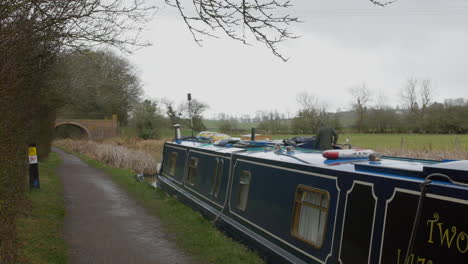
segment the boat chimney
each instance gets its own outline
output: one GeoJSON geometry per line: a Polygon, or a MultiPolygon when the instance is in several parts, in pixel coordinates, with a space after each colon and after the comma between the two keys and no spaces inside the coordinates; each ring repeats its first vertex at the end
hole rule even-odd
{"type": "Polygon", "coordinates": [[[255,141],[256,128],[255,130],[254,126],[252,129],[251,127],[251,141],[255,141]]]}
{"type": "Polygon", "coordinates": [[[180,139],[181,137],[181,132],[180,128],[181,126],[180,124],[176,124],[172,126],[175,128],[175,137],[174,141],[176,141],[180,139]]]}

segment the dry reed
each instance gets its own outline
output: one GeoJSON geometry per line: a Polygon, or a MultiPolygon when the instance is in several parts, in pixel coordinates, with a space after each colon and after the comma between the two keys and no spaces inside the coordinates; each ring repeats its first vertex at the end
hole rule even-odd
{"type": "Polygon", "coordinates": [[[138,138],[132,137],[117,137],[109,139],[104,141],[105,144],[109,144],[113,145],[124,146],[130,149],[141,151],[149,154],[155,158],[159,163],[162,159],[162,153],[165,140],[143,140],[138,138]]]}
{"type": "Polygon", "coordinates": [[[130,149],[124,146],[109,144],[98,143],[93,141],[77,140],[64,139],[54,141],[54,145],[58,146],[73,152],[84,154],[104,163],[113,166],[121,168],[127,168],[131,169],[137,173],[142,173],[145,175],[153,175],[157,173],[157,160],[151,155],[143,151],[135,150],[130,149]]]}
{"type": "Polygon", "coordinates": [[[424,159],[431,160],[442,160],[446,159],[463,160],[468,160],[468,150],[421,150],[396,149],[381,149],[377,151],[384,155],[391,156],[410,158],[424,159]]]}

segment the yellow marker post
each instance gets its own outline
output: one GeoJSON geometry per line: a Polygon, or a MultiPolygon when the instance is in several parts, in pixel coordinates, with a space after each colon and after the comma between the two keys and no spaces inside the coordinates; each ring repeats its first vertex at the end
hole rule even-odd
{"type": "Polygon", "coordinates": [[[29,175],[30,189],[36,188],[40,188],[39,176],[38,169],[38,164],[37,153],[36,144],[30,144],[29,147],[28,155],[29,159],[29,175]]]}

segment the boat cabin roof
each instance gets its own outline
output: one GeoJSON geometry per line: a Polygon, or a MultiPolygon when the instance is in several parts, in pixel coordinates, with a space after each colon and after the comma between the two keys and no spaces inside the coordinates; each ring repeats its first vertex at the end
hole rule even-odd
{"type": "Polygon", "coordinates": [[[455,177],[457,181],[468,182],[468,160],[445,160],[439,161],[383,156],[380,161],[371,161],[365,158],[351,159],[343,159],[329,160],[322,156],[322,151],[318,150],[303,149],[297,148],[288,152],[284,146],[279,150],[275,150],[275,145],[251,148],[229,147],[216,145],[211,143],[181,140],[176,142],[168,142],[168,144],[188,147],[226,155],[232,153],[242,157],[242,156],[254,158],[316,167],[327,168],[340,171],[387,176],[401,177],[417,179],[423,179],[428,175],[434,173],[439,173],[455,177]]]}

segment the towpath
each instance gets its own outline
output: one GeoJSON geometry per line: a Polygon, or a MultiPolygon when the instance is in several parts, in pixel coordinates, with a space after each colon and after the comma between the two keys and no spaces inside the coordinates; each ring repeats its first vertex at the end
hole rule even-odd
{"type": "Polygon", "coordinates": [[[170,235],[163,230],[162,225],[158,219],[150,215],[111,180],[107,174],[88,165],[75,156],[66,153],[58,149],[54,149],[59,155],[63,162],[57,171],[63,182],[66,211],[64,227],[64,236],[69,248],[69,262],[73,264],[90,263],[104,264],[108,263],[117,264],[123,263],[128,264],[134,263],[141,264],[178,264],[193,263],[191,259],[176,248],[170,235]]]}

